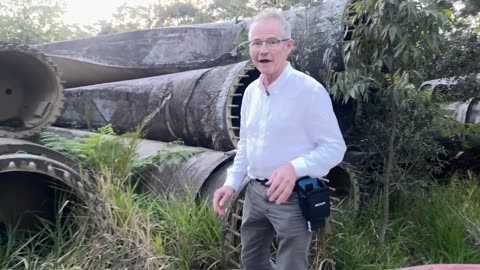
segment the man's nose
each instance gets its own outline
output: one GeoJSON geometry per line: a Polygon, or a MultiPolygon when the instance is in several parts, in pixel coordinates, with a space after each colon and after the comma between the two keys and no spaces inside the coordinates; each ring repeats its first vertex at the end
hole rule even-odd
{"type": "Polygon", "coordinates": [[[265,54],[269,53],[269,50],[267,46],[266,42],[262,42],[262,44],[260,48],[260,54],[265,54]]]}

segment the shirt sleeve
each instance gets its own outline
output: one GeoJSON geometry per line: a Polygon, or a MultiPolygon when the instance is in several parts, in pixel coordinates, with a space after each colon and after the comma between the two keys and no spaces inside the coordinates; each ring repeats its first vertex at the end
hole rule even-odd
{"type": "Polygon", "coordinates": [[[306,108],[307,114],[304,119],[309,122],[306,123],[307,134],[315,142],[315,148],[311,151],[292,160],[291,163],[295,169],[297,177],[309,176],[312,177],[325,177],[331,169],[339,164],[343,159],[346,150],[346,146],[338,124],[338,122],[333,110],[332,102],[329,95],[323,86],[319,85],[312,93],[309,106],[306,108]]]}
{"type": "Polygon", "coordinates": [[[230,186],[237,190],[240,186],[243,180],[247,174],[248,165],[247,154],[247,141],[246,118],[246,112],[249,105],[248,87],[244,94],[244,97],[242,103],[240,118],[240,138],[237,144],[237,149],[233,164],[227,171],[227,176],[225,181],[224,186],[230,186]]]}

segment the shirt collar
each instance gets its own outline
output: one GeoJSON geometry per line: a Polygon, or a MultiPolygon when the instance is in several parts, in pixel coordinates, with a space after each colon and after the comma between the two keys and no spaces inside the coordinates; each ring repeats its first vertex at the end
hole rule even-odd
{"type": "MultiPolygon", "coordinates": [[[[282,83],[288,76],[292,71],[293,69],[289,61],[287,61],[287,64],[278,78],[270,85],[268,89],[269,93],[275,92],[278,89],[276,88],[280,88],[277,86],[282,84],[282,83]]],[[[260,75],[259,85],[262,90],[266,90],[265,89],[263,82],[263,74],[260,75]]]]}

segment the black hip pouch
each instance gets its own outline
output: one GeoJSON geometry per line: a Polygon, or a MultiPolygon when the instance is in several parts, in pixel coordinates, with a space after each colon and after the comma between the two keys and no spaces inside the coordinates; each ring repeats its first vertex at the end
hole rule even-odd
{"type": "Polygon", "coordinates": [[[300,207],[305,218],[307,230],[311,232],[311,231],[322,228],[325,224],[326,219],[330,216],[330,191],[325,182],[317,178],[303,177],[298,179],[295,186],[295,190],[298,194],[300,207]]]}

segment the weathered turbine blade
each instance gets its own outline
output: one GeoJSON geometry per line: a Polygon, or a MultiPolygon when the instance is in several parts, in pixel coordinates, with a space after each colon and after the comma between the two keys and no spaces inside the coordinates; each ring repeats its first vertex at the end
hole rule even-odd
{"type": "Polygon", "coordinates": [[[217,27],[203,27],[197,26],[171,27],[114,34],[84,39],[51,43],[36,46],[37,49],[48,54],[59,67],[66,82],[66,87],[73,87],[159,75],[209,67],[236,62],[240,59],[234,42],[244,26],[244,24],[221,24],[217,27]]]}
{"type": "MultiPolygon", "coordinates": [[[[446,103],[442,106],[445,111],[445,115],[451,119],[463,124],[468,125],[474,125],[480,123],[480,98],[471,98],[464,102],[460,101],[456,102],[446,103]]],[[[472,147],[476,148],[480,147],[480,135],[476,134],[469,135],[461,135],[458,139],[462,146],[462,148],[466,142],[472,147]]]]}
{"type": "Polygon", "coordinates": [[[295,58],[294,62],[298,68],[307,73],[325,85],[329,85],[330,76],[333,71],[341,71],[345,68],[341,50],[343,45],[344,40],[348,40],[348,19],[345,15],[349,6],[354,0],[327,0],[308,8],[294,8],[286,12],[286,16],[292,28],[292,37],[295,41],[295,47],[293,51],[295,58]]]}
{"type": "MultiPolygon", "coordinates": [[[[214,66],[231,64],[246,59],[240,52],[246,48],[239,45],[248,39],[247,29],[251,22],[250,18],[236,23],[232,22],[168,27],[107,35],[91,38],[37,45],[36,48],[52,57],[62,72],[68,88],[116,81],[133,79],[197,69],[209,68],[214,66]]],[[[315,77],[324,77],[328,71],[322,60],[328,48],[333,48],[337,52],[343,39],[343,13],[351,0],[327,0],[317,6],[306,9],[302,7],[297,7],[285,12],[286,17],[293,29],[292,33],[297,45],[296,52],[300,52],[302,56],[296,60],[299,64],[305,65],[307,70],[315,77]],[[308,54],[309,61],[303,56],[308,54]]],[[[339,66],[343,66],[341,59],[337,58],[339,66]]]]}
{"type": "MultiPolygon", "coordinates": [[[[480,123],[480,98],[476,97],[463,101],[444,102],[440,105],[444,111],[446,117],[458,123],[467,125],[474,125],[480,123]]],[[[455,91],[451,88],[462,80],[462,78],[444,78],[442,79],[436,79],[423,82],[417,91],[424,91],[429,93],[433,98],[447,95],[451,91],[455,91]]],[[[460,151],[465,145],[466,142],[471,147],[476,148],[480,147],[480,135],[476,134],[469,135],[459,135],[453,143],[453,147],[460,151]]],[[[439,133],[438,140],[452,148],[452,140],[449,138],[445,138],[439,133]]],[[[446,129],[451,129],[456,128],[451,126],[447,126],[446,129]]]]}
{"type": "MultiPolygon", "coordinates": [[[[167,158],[147,171],[141,173],[144,184],[152,191],[156,194],[181,196],[185,194],[185,189],[188,185],[197,196],[204,196],[211,198],[215,190],[224,184],[225,179],[224,176],[228,167],[232,164],[234,156],[234,152],[228,153],[220,152],[204,148],[183,146],[158,141],[146,140],[140,140],[136,153],[138,158],[143,160],[156,155],[160,152],[168,153],[167,158]]],[[[81,138],[92,136],[94,133],[77,130],[50,127],[48,131],[64,138],[72,139],[80,137],[81,138]]]]}
{"type": "Polygon", "coordinates": [[[39,217],[51,220],[55,217],[57,208],[59,204],[60,194],[66,195],[65,199],[71,199],[70,203],[88,204],[90,199],[94,198],[94,190],[86,183],[82,181],[76,169],[75,163],[71,160],[59,153],[34,143],[16,139],[0,138],[0,225],[18,226],[20,230],[33,230],[42,225],[39,217]]]}
{"type": "Polygon", "coordinates": [[[56,123],[57,126],[82,128],[103,126],[110,123],[113,127],[121,132],[135,129],[146,117],[151,118],[146,137],[150,139],[165,141],[172,141],[180,138],[188,145],[204,147],[217,150],[229,150],[234,149],[239,137],[240,117],[240,108],[243,94],[247,85],[259,77],[259,72],[251,66],[249,62],[245,61],[235,64],[207,69],[190,71],[147,78],[111,83],[75,88],[65,90],[66,100],[65,109],[56,123]]]}
{"type": "Polygon", "coordinates": [[[21,138],[31,136],[37,133],[54,122],[59,115],[63,105],[63,87],[55,65],[43,54],[36,50],[24,45],[0,43],[0,137],[21,138]]]}
{"type": "MultiPolygon", "coordinates": [[[[234,149],[239,140],[240,114],[244,91],[251,82],[258,78],[260,73],[247,60],[236,64],[207,69],[197,70],[140,79],[73,88],[65,90],[65,109],[54,125],[62,127],[87,128],[104,126],[111,123],[113,128],[122,133],[128,131],[133,130],[146,118],[151,118],[145,138],[169,142],[181,138],[186,145],[203,147],[221,151],[228,151],[234,149]]],[[[348,128],[354,116],[355,111],[351,106],[334,103],[334,109],[342,131],[348,128]]]]}

